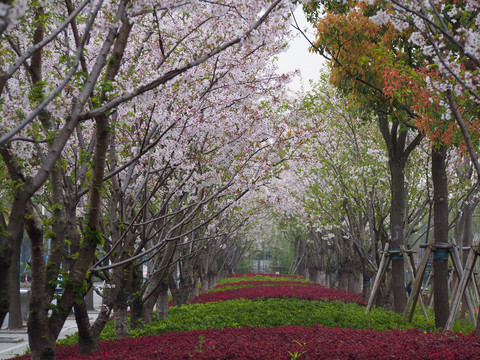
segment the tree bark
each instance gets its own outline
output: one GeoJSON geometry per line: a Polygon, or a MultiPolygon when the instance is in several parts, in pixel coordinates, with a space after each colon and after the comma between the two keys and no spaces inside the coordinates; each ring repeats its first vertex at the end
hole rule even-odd
{"type": "Polygon", "coordinates": [[[127,315],[128,305],[128,296],[127,294],[131,293],[130,289],[131,283],[131,268],[117,268],[113,270],[118,274],[113,277],[119,280],[115,284],[119,289],[115,300],[114,313],[114,318],[116,337],[119,338],[129,338],[129,331],[127,315]]]}
{"type": "MultiPolygon", "coordinates": [[[[11,244],[9,240],[9,237],[5,235],[6,231],[2,228],[0,232],[0,274],[4,275],[8,275],[10,273],[11,265],[11,252],[12,254],[11,244]]],[[[6,315],[9,311],[10,297],[10,276],[0,276],[0,324],[3,324],[6,315]]]]}
{"type": "Polygon", "coordinates": [[[172,295],[172,300],[174,305],[180,307],[182,306],[181,296],[180,292],[178,290],[174,274],[170,274],[168,278],[168,283],[170,292],[172,295]]]}
{"type": "Polygon", "coordinates": [[[155,276],[151,281],[145,290],[142,298],[143,302],[142,316],[143,316],[144,323],[149,324],[153,319],[153,309],[154,305],[157,300],[159,293],[159,286],[164,279],[164,278],[168,276],[171,263],[176,247],[176,241],[169,241],[166,246],[165,252],[163,253],[162,258],[158,267],[159,268],[155,270],[159,272],[155,276]]]}
{"type": "Polygon", "coordinates": [[[128,338],[129,336],[129,332],[127,316],[127,307],[119,304],[114,309],[114,317],[115,331],[116,337],[117,339],[124,338],[128,338]]]}
{"type": "Polygon", "coordinates": [[[158,320],[165,319],[168,317],[168,298],[169,300],[168,291],[168,280],[166,279],[162,281],[159,287],[159,294],[157,302],[157,318],[158,320]]]}
{"type": "Polygon", "coordinates": [[[363,296],[363,300],[367,302],[370,297],[371,291],[371,283],[372,277],[368,277],[364,275],[363,278],[363,293],[362,291],[363,296]]]}
{"type": "Polygon", "coordinates": [[[78,331],[78,346],[80,354],[89,354],[97,350],[97,342],[93,335],[92,328],[90,325],[86,302],[82,300],[81,304],[75,303],[74,308],[75,315],[78,331]]]}
{"type": "Polygon", "coordinates": [[[130,307],[131,311],[130,316],[130,328],[134,329],[138,328],[141,324],[139,321],[142,315],[142,302],[141,291],[143,280],[143,272],[141,266],[134,266],[132,272],[132,283],[131,287],[132,291],[132,299],[130,307]]]}
{"type": "Polygon", "coordinates": [[[0,154],[8,168],[10,177],[17,183],[18,187],[15,193],[15,197],[9,217],[8,226],[3,219],[2,230],[6,227],[5,231],[0,231],[0,325],[4,320],[6,315],[9,311],[10,297],[10,290],[11,286],[10,279],[13,245],[24,230],[24,218],[28,200],[31,195],[24,187],[28,187],[20,173],[20,170],[11,153],[9,148],[0,146],[0,154]]]}
{"type": "Polygon", "coordinates": [[[340,270],[339,270],[337,274],[338,288],[342,290],[348,290],[348,284],[349,280],[348,278],[350,271],[342,269],[340,270]]]}
{"type": "Polygon", "coordinates": [[[434,253],[433,265],[434,277],[434,300],[435,326],[438,328],[443,328],[448,320],[449,314],[448,289],[448,250],[446,247],[448,244],[448,194],[446,164],[446,145],[439,145],[433,147],[432,154],[432,178],[434,194],[433,193],[434,201],[433,207],[434,211],[434,235],[435,241],[438,246],[445,246],[435,248],[434,253]]]}
{"type": "MultiPolygon", "coordinates": [[[[390,158],[391,184],[391,193],[392,193],[390,221],[391,233],[391,250],[400,249],[404,244],[405,212],[406,204],[405,179],[405,163],[403,157],[397,155],[390,158]]],[[[406,305],[407,298],[405,288],[405,268],[403,256],[400,254],[394,254],[392,257],[392,286],[394,301],[394,310],[398,313],[402,313],[406,305]]]]}
{"type": "Polygon", "coordinates": [[[17,241],[15,241],[12,247],[12,259],[10,275],[10,301],[9,318],[8,329],[18,329],[23,327],[23,322],[21,309],[20,290],[20,255],[21,245],[23,238],[23,232],[20,232],[18,235],[17,241]]]}
{"type": "MultiPolygon", "coordinates": [[[[423,138],[422,134],[418,133],[411,142],[407,145],[407,138],[408,130],[403,130],[397,121],[392,121],[390,128],[387,115],[383,113],[379,113],[378,118],[380,130],[388,150],[389,164],[391,179],[391,205],[390,216],[391,250],[400,250],[400,246],[404,246],[404,234],[406,218],[406,208],[405,165],[410,154],[423,138]]],[[[394,311],[398,313],[402,313],[406,305],[407,300],[405,286],[405,269],[403,256],[397,254],[392,257],[392,286],[394,302],[394,311]]]]}
{"type": "Polygon", "coordinates": [[[32,215],[26,218],[26,228],[31,242],[32,260],[31,258],[32,273],[32,277],[30,303],[30,312],[28,320],[28,329],[29,345],[31,349],[32,359],[50,360],[54,360],[56,356],[56,336],[51,332],[46,319],[48,319],[47,308],[45,302],[46,295],[43,269],[45,269],[45,257],[43,239],[43,233],[40,226],[36,223],[35,219],[32,215]]]}

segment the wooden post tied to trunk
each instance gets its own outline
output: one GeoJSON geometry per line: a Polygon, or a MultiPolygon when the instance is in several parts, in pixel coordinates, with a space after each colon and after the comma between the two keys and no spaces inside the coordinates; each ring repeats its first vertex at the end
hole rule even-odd
{"type": "Polygon", "coordinates": [[[405,307],[402,319],[403,319],[404,323],[411,307],[409,321],[411,321],[416,304],[418,300],[426,269],[433,244],[435,240],[431,238],[425,249],[425,253],[417,270],[415,278],[413,282],[412,291],[407,301],[406,307],[405,307]]]}
{"type": "MultiPolygon", "coordinates": [[[[405,262],[410,278],[412,282],[416,279],[417,274],[413,260],[411,257],[408,257],[408,261],[405,262]]],[[[418,299],[421,305],[424,316],[427,321],[429,321],[428,315],[427,312],[422,296],[419,296],[418,299]]],[[[406,259],[408,255],[407,251],[404,246],[400,246],[404,254],[404,256],[406,259]]],[[[409,296],[409,300],[412,296],[412,291],[409,296]]],[[[410,250],[410,254],[412,253],[410,250]]]]}
{"type": "MultiPolygon", "coordinates": [[[[368,314],[371,310],[373,306],[373,303],[377,295],[382,281],[386,273],[393,256],[403,256],[404,259],[411,278],[414,279],[416,270],[414,265],[411,259],[413,258],[409,255],[414,252],[411,250],[406,250],[405,248],[395,249],[389,251],[389,246],[388,242],[385,246],[382,256],[374,282],[373,286],[367,305],[366,309],[365,314],[368,314]]],[[[424,313],[428,320],[428,317],[425,309],[424,313]]]]}
{"type": "MultiPolygon", "coordinates": [[[[463,276],[464,272],[462,264],[458,250],[456,246],[453,246],[451,254],[454,267],[456,273],[460,281],[463,276]]],[[[465,300],[468,308],[470,319],[474,327],[476,327],[476,322],[475,315],[471,293],[471,292],[467,290],[464,295],[465,300]]],[[[454,298],[459,289],[459,282],[455,288],[452,292],[452,301],[454,298]]],[[[451,303],[451,307],[450,311],[452,312],[453,308],[453,300],[451,303]]],[[[473,280],[473,284],[477,283],[473,280]]],[[[474,278],[471,279],[474,280],[474,278]]]]}
{"type": "Polygon", "coordinates": [[[373,306],[373,302],[378,292],[381,281],[382,280],[387,268],[390,261],[390,256],[388,255],[389,243],[386,243],[384,249],[380,263],[379,267],[376,274],[373,286],[368,303],[366,309],[365,314],[368,314],[373,306]]]}
{"type": "MultiPolygon", "coordinates": [[[[403,316],[403,321],[405,322],[408,314],[408,321],[411,322],[412,320],[416,304],[419,298],[421,291],[421,287],[430,255],[432,251],[440,250],[451,256],[457,275],[462,273],[462,269],[461,264],[456,257],[455,254],[456,247],[448,244],[440,243],[435,243],[433,237],[426,246],[425,252],[418,269],[418,273],[415,280],[411,296],[408,300],[403,316]]],[[[473,310],[473,306],[469,297],[466,303],[472,305],[471,309],[473,310]]],[[[425,314],[426,314],[425,307],[420,296],[421,303],[425,314]]]]}
{"type": "Polygon", "coordinates": [[[449,331],[452,329],[455,318],[458,312],[461,300],[465,293],[465,290],[470,279],[472,279],[472,275],[475,264],[478,257],[479,251],[480,236],[476,235],[473,240],[461,278],[456,290],[455,294],[453,294],[451,304],[452,302],[452,308],[449,317],[445,326],[444,331],[449,331]]]}

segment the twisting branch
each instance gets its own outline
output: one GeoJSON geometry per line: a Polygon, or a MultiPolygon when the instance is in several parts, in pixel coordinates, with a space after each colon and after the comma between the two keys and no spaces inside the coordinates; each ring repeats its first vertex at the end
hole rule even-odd
{"type": "MultiPolygon", "coordinates": [[[[70,81],[76,72],[83,53],[84,47],[90,30],[102,5],[103,1],[100,2],[91,14],[89,21],[86,26],[84,36],[78,48],[74,62],[69,71],[61,83],[57,87],[44,101],[36,107],[36,109],[12,130],[0,138],[0,146],[6,143],[11,139],[19,132],[35,119],[46,107],[64,88],[70,81]]],[[[48,38],[32,47],[40,49],[42,48],[37,45],[43,44],[48,38]]],[[[0,94],[2,91],[2,80],[0,77],[0,94]]],[[[75,11],[72,15],[76,14],[75,11]]]]}
{"type": "Polygon", "coordinates": [[[283,0],[277,0],[272,3],[262,16],[254,23],[250,27],[245,33],[229,41],[224,43],[213,50],[209,53],[202,56],[196,60],[188,63],[182,67],[168,72],[149,83],[139,87],[133,91],[125,94],[114,99],[100,107],[82,114],[80,116],[81,120],[89,119],[97,116],[110,110],[127,101],[132,99],[165,83],[190,69],[195,67],[205,62],[211,58],[219,54],[228,48],[240,42],[246,38],[264,22],[269,15],[278,5],[283,0]]]}
{"type": "MultiPolygon", "coordinates": [[[[50,42],[57,37],[57,35],[65,29],[71,21],[75,19],[75,18],[91,0],[84,0],[66,19],[63,23],[58,26],[53,32],[42,41],[30,47],[2,76],[0,76],[0,93],[2,93],[5,85],[7,81],[22,65],[30,56],[41,49],[50,42]]],[[[104,2],[101,0],[97,6],[98,10],[104,2]]]]}
{"type": "Polygon", "coordinates": [[[458,109],[457,104],[453,97],[451,90],[447,90],[447,97],[449,104],[450,108],[455,119],[461,130],[464,139],[466,144],[474,167],[477,173],[478,178],[480,179],[480,167],[479,160],[472,143],[469,131],[458,109]]]}

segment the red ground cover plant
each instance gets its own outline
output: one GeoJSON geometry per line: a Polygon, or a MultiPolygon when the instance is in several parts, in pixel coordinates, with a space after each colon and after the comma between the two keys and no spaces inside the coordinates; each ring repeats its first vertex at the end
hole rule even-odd
{"type": "Polygon", "coordinates": [[[263,281],[245,281],[230,283],[219,284],[215,286],[215,290],[223,287],[238,286],[243,286],[247,287],[251,286],[278,285],[302,286],[321,286],[321,285],[314,283],[309,282],[289,281],[280,280],[278,281],[270,280],[267,280],[263,281]]]}
{"type": "Polygon", "coordinates": [[[235,278],[244,277],[257,276],[276,277],[286,277],[294,279],[303,279],[303,277],[298,275],[280,274],[259,273],[244,273],[242,274],[236,274],[228,275],[227,278],[235,278]]]}
{"type": "Polygon", "coordinates": [[[191,303],[203,303],[215,301],[222,301],[241,298],[245,299],[274,298],[297,298],[303,300],[318,301],[322,301],[326,300],[331,301],[354,302],[365,306],[361,293],[356,294],[345,290],[327,288],[317,284],[308,287],[292,286],[259,286],[227,290],[219,292],[201,294],[189,302],[191,303]]]}
{"type": "MultiPolygon", "coordinates": [[[[57,359],[93,359],[98,360],[125,359],[133,360],[140,359],[267,359],[290,359],[295,356],[299,359],[361,359],[365,360],[392,359],[412,360],[425,359],[442,359],[446,360],[477,359],[480,352],[480,339],[467,335],[451,335],[427,333],[417,329],[402,331],[382,332],[358,329],[324,328],[320,325],[308,328],[290,326],[286,327],[215,329],[170,333],[156,336],[101,342],[97,353],[88,356],[76,354],[76,346],[58,347],[57,359]]],[[[27,355],[20,359],[29,359],[27,355]]]]}

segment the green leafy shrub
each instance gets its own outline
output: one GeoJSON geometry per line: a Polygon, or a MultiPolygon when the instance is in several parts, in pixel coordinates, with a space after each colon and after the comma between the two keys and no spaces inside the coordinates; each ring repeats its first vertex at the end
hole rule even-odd
{"type": "MultiPolygon", "coordinates": [[[[191,304],[180,308],[174,307],[169,308],[169,317],[164,320],[154,321],[140,329],[131,330],[130,336],[135,337],[177,331],[185,331],[215,328],[260,327],[285,326],[291,325],[312,326],[319,324],[325,327],[333,327],[367,329],[382,331],[398,329],[418,328],[424,330],[434,330],[432,319],[428,323],[420,313],[415,315],[412,324],[403,324],[401,315],[375,307],[366,316],[364,307],[354,303],[308,301],[291,298],[280,299],[272,298],[262,301],[249,300],[241,299],[199,304],[191,304]]],[[[115,339],[114,323],[109,322],[100,336],[100,340],[115,339]]],[[[59,342],[64,345],[76,343],[75,335],[59,342]]],[[[459,327],[465,332],[473,331],[472,325],[468,328],[464,323],[459,327]]]]}
{"type": "Polygon", "coordinates": [[[274,275],[276,276],[268,275],[263,275],[257,274],[259,275],[247,275],[235,277],[229,277],[221,279],[216,283],[219,285],[225,284],[236,283],[244,281],[290,281],[307,282],[311,282],[305,278],[299,277],[294,277],[287,275],[281,276],[283,275],[274,275]]]}

